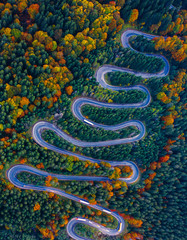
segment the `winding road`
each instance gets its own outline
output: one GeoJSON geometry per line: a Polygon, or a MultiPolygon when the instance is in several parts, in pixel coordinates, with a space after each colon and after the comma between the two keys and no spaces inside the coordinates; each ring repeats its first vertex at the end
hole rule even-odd
{"type": "MultiPolygon", "coordinates": [[[[110,126],[108,125],[99,124],[85,118],[81,112],[81,107],[86,104],[88,104],[96,107],[117,108],[143,108],[148,106],[151,101],[151,96],[149,90],[145,87],[141,85],[137,85],[132,87],[121,87],[109,85],[105,80],[105,74],[116,71],[131,73],[144,78],[161,77],[168,75],[169,71],[169,64],[166,58],[160,55],[144,54],[148,56],[161,58],[165,63],[164,69],[160,72],[155,74],[138,72],[132,70],[111,65],[104,65],[98,69],[95,75],[97,80],[102,87],[116,91],[122,90],[127,91],[136,89],[146,93],[146,99],[142,102],[130,104],[123,104],[105,103],[94,100],[90,98],[80,97],[75,100],[72,105],[72,111],[75,117],[87,124],[93,127],[96,127],[114,131],[130,126],[134,126],[138,128],[140,133],[133,137],[113,140],[94,142],[86,142],[75,139],[49,122],[40,121],[35,124],[32,129],[32,135],[35,142],[41,146],[59,153],[74,156],[84,161],[88,160],[95,163],[99,163],[104,160],[95,159],[61,149],[48,143],[42,138],[41,134],[43,130],[52,130],[59,136],[69,142],[77,146],[86,147],[98,147],[129,143],[138,141],[144,137],[146,131],[143,123],[137,120],[133,120],[119,124],[110,126]]],[[[52,192],[95,209],[111,215],[118,221],[118,226],[114,229],[110,229],[87,219],[80,217],[74,218],[69,221],[67,225],[67,231],[70,237],[79,240],[87,240],[89,239],[77,235],[74,229],[77,223],[82,223],[94,227],[104,234],[112,236],[115,236],[123,232],[125,225],[124,219],[117,213],[98,205],[92,205],[86,200],[65,192],[57,188],[42,186],[35,186],[31,184],[25,184],[19,181],[17,177],[18,173],[23,172],[27,172],[45,177],[50,176],[58,178],[58,180],[67,181],[73,180],[80,181],[109,181],[108,177],[75,176],[69,176],[50,173],[42,171],[27,165],[19,164],[11,167],[7,172],[7,177],[12,184],[19,188],[31,190],[52,192]]],[[[131,167],[133,171],[132,177],[126,178],[121,178],[119,179],[129,184],[135,183],[139,177],[139,170],[136,164],[130,161],[115,162],[111,161],[104,161],[110,163],[113,168],[113,166],[126,165],[131,167]]],[[[150,40],[156,36],[134,30],[126,30],[121,37],[121,41],[124,48],[130,48],[135,51],[129,44],[129,38],[133,36],[142,35],[150,40]]]]}

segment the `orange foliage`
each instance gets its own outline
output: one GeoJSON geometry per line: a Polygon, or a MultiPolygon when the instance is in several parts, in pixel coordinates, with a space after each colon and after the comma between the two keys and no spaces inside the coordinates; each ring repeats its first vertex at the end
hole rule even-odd
{"type": "Polygon", "coordinates": [[[115,6],[116,4],[116,2],[114,1],[110,1],[109,4],[115,6]]]}
{"type": "Polygon", "coordinates": [[[18,2],[18,11],[21,12],[22,12],[26,9],[27,5],[27,0],[22,0],[18,2]]]}
{"type": "Polygon", "coordinates": [[[111,165],[109,163],[105,162],[101,162],[102,165],[106,167],[111,168],[111,165]]]}
{"type": "Polygon", "coordinates": [[[149,179],[146,179],[145,182],[146,186],[145,187],[146,190],[149,190],[151,187],[151,183],[153,182],[149,179]]]}
{"type": "Polygon", "coordinates": [[[42,169],[40,168],[44,169],[44,167],[43,163],[39,163],[41,164],[37,164],[36,167],[40,169],[42,169]]]}
{"type": "Polygon", "coordinates": [[[36,203],[34,207],[34,211],[36,211],[40,210],[40,204],[38,203],[36,203]]]}
{"type": "Polygon", "coordinates": [[[98,202],[94,199],[90,199],[92,200],[89,200],[89,203],[93,205],[96,205],[97,203],[98,202]]]}
{"type": "Polygon", "coordinates": [[[64,58],[61,58],[59,61],[60,66],[61,65],[65,65],[66,62],[64,58]]]}
{"type": "Polygon", "coordinates": [[[103,212],[98,210],[96,213],[97,216],[100,216],[102,213],[103,212]]]}
{"type": "Polygon", "coordinates": [[[48,194],[49,198],[52,198],[56,195],[54,193],[50,192],[46,193],[48,194]]]}
{"type": "Polygon", "coordinates": [[[32,20],[33,19],[35,18],[35,15],[39,13],[39,5],[37,4],[31,4],[28,9],[28,12],[32,20]]]}
{"type": "MultiPolygon", "coordinates": [[[[178,101],[180,101],[180,97],[179,94],[186,89],[184,88],[185,82],[186,69],[181,69],[178,73],[176,77],[174,79],[171,84],[164,84],[163,87],[162,92],[161,92],[157,94],[157,98],[159,99],[166,104],[170,102],[171,102],[173,96],[178,101]],[[167,97],[164,91],[167,91],[168,96],[167,97]]],[[[170,115],[164,116],[161,118],[164,122],[165,126],[162,128],[166,128],[165,127],[173,124],[174,123],[174,119],[177,117],[178,113],[175,109],[175,105],[174,105],[166,110],[170,113],[168,114],[170,115]]],[[[172,144],[168,144],[163,148],[167,151],[171,150],[170,149],[170,145],[172,144]]]]}
{"type": "Polygon", "coordinates": [[[49,100],[48,110],[49,109],[52,107],[53,107],[53,99],[51,97],[49,100]]]}
{"type": "MultiPolygon", "coordinates": [[[[186,35],[185,34],[187,28],[186,24],[187,14],[187,10],[181,10],[178,14],[179,17],[174,21],[171,22],[165,31],[161,31],[160,34],[163,35],[168,35],[166,34],[171,33],[171,35],[176,34],[186,35]]],[[[165,17],[167,17],[166,13],[164,16],[165,17]]]]}
{"type": "Polygon", "coordinates": [[[13,190],[14,186],[13,184],[9,182],[7,185],[7,189],[11,190],[12,188],[13,190]]]}
{"type": "Polygon", "coordinates": [[[0,141],[2,141],[3,142],[8,140],[10,138],[7,136],[5,137],[0,139],[0,141]]]}
{"type": "Polygon", "coordinates": [[[55,237],[52,231],[51,231],[47,228],[42,228],[37,225],[36,228],[40,231],[44,238],[49,238],[47,239],[54,240],[55,238],[55,237]]]}
{"type": "Polygon", "coordinates": [[[144,168],[140,168],[140,172],[142,173],[146,171],[146,168],[142,169],[144,168]]]}
{"type": "Polygon", "coordinates": [[[152,180],[153,180],[156,175],[155,171],[154,173],[150,174],[149,175],[149,179],[152,180]]]}
{"type": "Polygon", "coordinates": [[[127,173],[132,172],[132,168],[129,166],[125,166],[122,171],[127,173]]]}
{"type": "Polygon", "coordinates": [[[34,111],[35,107],[36,106],[32,104],[29,106],[29,109],[32,113],[34,111]]]}
{"type": "Polygon", "coordinates": [[[7,127],[4,131],[6,132],[4,133],[11,134],[14,132],[15,132],[17,131],[13,128],[14,129],[8,128],[7,127]]]}
{"type": "Polygon", "coordinates": [[[128,166],[124,166],[126,167],[123,167],[122,172],[127,173],[131,173],[127,176],[129,177],[132,176],[133,172],[132,168],[128,166]]]}
{"type": "Polygon", "coordinates": [[[138,19],[138,15],[139,15],[138,9],[133,9],[131,12],[130,18],[129,19],[129,23],[132,23],[138,19]]]}
{"type": "Polygon", "coordinates": [[[113,18],[110,23],[109,26],[109,32],[113,32],[116,28],[117,27],[116,22],[117,21],[113,18]]]}
{"type": "Polygon", "coordinates": [[[106,182],[106,189],[110,192],[113,190],[113,186],[108,182],[106,182]]]}
{"type": "MultiPolygon", "coordinates": [[[[31,34],[24,32],[20,33],[23,35],[21,35],[21,39],[22,39],[26,41],[31,44],[33,40],[33,38],[31,34]]],[[[27,51],[25,54],[26,57],[27,53],[27,51]]]]}
{"type": "Polygon", "coordinates": [[[142,226],[143,222],[142,220],[134,219],[132,216],[124,214],[123,212],[122,214],[120,214],[128,223],[134,227],[139,228],[142,226]]]}
{"type": "Polygon", "coordinates": [[[152,162],[150,165],[150,169],[153,170],[155,170],[157,167],[157,162],[152,162]]]}
{"type": "Polygon", "coordinates": [[[161,92],[157,94],[157,99],[161,100],[163,103],[169,103],[169,101],[167,100],[169,100],[167,96],[164,92],[161,92]]]}
{"type": "Polygon", "coordinates": [[[178,138],[182,140],[185,140],[184,133],[183,133],[179,135],[178,138]]]}
{"type": "Polygon", "coordinates": [[[139,233],[132,232],[130,233],[126,233],[124,236],[124,240],[143,240],[143,236],[139,233]]]}
{"type": "Polygon", "coordinates": [[[51,186],[51,183],[50,183],[52,179],[52,178],[49,174],[46,178],[46,180],[45,182],[46,186],[49,186],[47,187],[51,186]]]}
{"type": "Polygon", "coordinates": [[[71,95],[73,91],[73,90],[72,86],[67,86],[65,89],[66,93],[69,95],[71,95]]]}
{"type": "Polygon", "coordinates": [[[28,98],[24,97],[22,97],[22,99],[20,101],[20,107],[24,108],[23,107],[24,105],[28,105],[30,102],[28,98]]]}
{"type": "MultiPolygon", "coordinates": [[[[150,27],[151,32],[157,32],[159,28],[161,25],[161,20],[160,22],[156,24],[152,24],[150,27]]],[[[144,24],[145,24],[145,23],[144,22],[144,24]]]]}
{"type": "Polygon", "coordinates": [[[174,141],[175,142],[177,141],[175,140],[172,141],[171,139],[168,139],[167,144],[164,148],[167,152],[170,150],[170,146],[173,145],[174,141]]]}
{"type": "Polygon", "coordinates": [[[170,156],[170,154],[169,156],[168,154],[164,156],[159,158],[159,162],[167,162],[169,160],[170,156]]]}
{"type": "Polygon", "coordinates": [[[20,160],[20,163],[23,164],[28,161],[26,160],[28,159],[24,158],[20,160]]]}
{"type": "MultiPolygon", "coordinates": [[[[141,188],[139,192],[141,193],[145,191],[145,190],[149,190],[151,187],[152,181],[156,175],[155,171],[154,173],[149,174],[149,176],[146,180],[145,178],[145,182],[146,186],[142,189],[141,188]]],[[[157,162],[154,162],[150,164],[150,169],[154,169],[152,170],[156,169],[157,165],[158,166],[157,162]]]]}
{"type": "Polygon", "coordinates": [[[10,142],[8,142],[9,138],[8,136],[5,137],[0,139],[0,142],[1,140],[4,144],[4,148],[8,147],[10,144],[10,142]]]}
{"type": "Polygon", "coordinates": [[[110,199],[113,195],[115,194],[113,192],[109,192],[110,199]]]}
{"type": "Polygon", "coordinates": [[[163,149],[165,149],[168,153],[170,149],[170,145],[166,145],[163,149]]]}
{"type": "Polygon", "coordinates": [[[6,225],[5,224],[5,229],[7,230],[11,229],[6,225]]]}
{"type": "Polygon", "coordinates": [[[175,35],[172,37],[167,37],[166,39],[163,37],[158,37],[154,39],[155,43],[155,48],[156,50],[160,50],[164,49],[165,51],[169,51],[171,54],[173,59],[180,62],[184,60],[187,56],[187,44],[184,43],[184,40],[182,40],[175,35]]]}
{"type": "Polygon", "coordinates": [[[165,116],[164,116],[160,119],[163,120],[166,127],[167,126],[172,125],[174,122],[174,117],[172,115],[172,114],[165,116]]]}
{"type": "Polygon", "coordinates": [[[44,101],[48,102],[48,99],[45,95],[42,99],[43,103],[44,101]]]}
{"type": "MultiPolygon", "coordinates": [[[[65,221],[65,226],[68,222],[68,220],[69,216],[64,216],[63,218],[65,221]]],[[[84,217],[84,216],[83,215],[83,217],[84,217]]]]}
{"type": "Polygon", "coordinates": [[[122,182],[120,181],[115,181],[114,184],[114,189],[120,189],[121,187],[122,182]]]}
{"type": "Polygon", "coordinates": [[[117,167],[114,167],[114,170],[111,176],[108,177],[111,179],[116,179],[120,178],[121,174],[121,169],[117,167]]]}
{"type": "Polygon", "coordinates": [[[53,51],[57,48],[57,44],[56,41],[52,41],[48,42],[45,46],[46,50],[49,51],[53,51]]]}
{"type": "Polygon", "coordinates": [[[93,164],[95,165],[95,168],[100,168],[99,164],[97,163],[93,164]]]}
{"type": "Polygon", "coordinates": [[[40,98],[38,98],[34,100],[34,103],[37,107],[38,103],[39,105],[41,101],[40,98]]]}
{"type": "Polygon", "coordinates": [[[89,165],[87,162],[85,165],[85,167],[86,169],[89,165]]]}

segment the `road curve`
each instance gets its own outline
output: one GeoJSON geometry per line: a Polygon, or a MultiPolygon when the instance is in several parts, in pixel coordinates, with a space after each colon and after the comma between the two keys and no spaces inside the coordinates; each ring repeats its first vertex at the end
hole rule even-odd
{"type": "MultiPolygon", "coordinates": [[[[137,85],[132,87],[121,87],[109,85],[105,80],[105,74],[115,71],[126,72],[145,78],[156,77],[162,77],[168,75],[169,71],[169,64],[166,58],[160,55],[144,54],[148,56],[161,58],[165,63],[165,67],[161,72],[152,74],[150,73],[137,72],[130,69],[118,67],[111,65],[104,65],[98,69],[95,75],[97,80],[102,87],[116,91],[123,90],[127,91],[132,90],[139,90],[145,92],[147,97],[144,101],[137,103],[129,104],[125,104],[103,103],[90,98],[80,97],[75,100],[72,105],[72,111],[75,117],[87,124],[93,127],[97,127],[114,131],[130,126],[134,126],[138,128],[140,133],[133,137],[113,140],[94,142],[86,142],[75,139],[49,122],[40,121],[35,124],[32,129],[32,135],[37,144],[41,146],[59,153],[77,157],[84,161],[88,160],[95,163],[105,162],[110,163],[111,167],[126,165],[131,167],[133,171],[132,177],[127,178],[119,178],[129,184],[135,183],[139,177],[139,170],[136,164],[130,161],[114,162],[95,159],[61,149],[48,143],[42,138],[41,134],[43,130],[52,130],[59,136],[69,142],[77,146],[86,147],[98,147],[129,143],[137,141],[143,138],[145,134],[145,126],[141,121],[133,120],[112,126],[99,124],[85,118],[81,112],[81,107],[86,104],[88,104],[96,107],[117,108],[143,108],[148,106],[151,101],[151,96],[149,90],[145,87],[141,85],[137,85]]],[[[7,170],[7,177],[12,184],[19,188],[31,190],[52,192],[59,195],[72,200],[101,211],[114,217],[118,222],[118,226],[114,229],[110,229],[92,221],[79,217],[71,219],[67,226],[67,232],[72,239],[83,240],[89,240],[85,238],[77,235],[74,230],[76,223],[82,223],[88,225],[97,229],[106,235],[115,236],[123,232],[125,225],[124,219],[117,213],[98,205],[92,205],[86,200],[65,192],[59,189],[43,186],[35,186],[31,184],[25,184],[19,181],[16,175],[21,172],[27,172],[45,177],[50,176],[55,177],[62,181],[68,181],[72,180],[81,181],[109,181],[108,177],[75,176],[70,176],[55,174],[39,170],[27,165],[18,164],[13,166],[7,170]]],[[[150,40],[157,36],[155,36],[134,30],[126,30],[121,37],[121,41],[124,48],[130,48],[135,51],[129,44],[129,38],[133,36],[142,35],[150,40]]]]}

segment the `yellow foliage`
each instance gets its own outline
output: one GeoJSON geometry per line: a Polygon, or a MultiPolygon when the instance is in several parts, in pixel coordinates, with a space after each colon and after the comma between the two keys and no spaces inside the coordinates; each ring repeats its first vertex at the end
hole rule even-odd
{"type": "Polygon", "coordinates": [[[111,168],[111,164],[106,162],[101,162],[102,165],[106,167],[111,168]]]}
{"type": "Polygon", "coordinates": [[[175,35],[172,37],[167,37],[165,40],[164,37],[159,37],[154,39],[155,43],[155,49],[158,50],[164,49],[165,51],[169,51],[172,55],[172,56],[175,60],[180,62],[184,60],[187,56],[187,44],[184,44],[184,41],[179,38],[175,35]]]}
{"type": "Polygon", "coordinates": [[[84,61],[84,63],[89,63],[89,59],[87,58],[85,58],[84,61]]]}
{"type": "Polygon", "coordinates": [[[120,189],[121,187],[121,181],[115,181],[114,185],[114,189],[120,189]]]}
{"type": "Polygon", "coordinates": [[[21,117],[21,115],[25,112],[20,108],[18,108],[17,113],[17,118],[20,117],[21,117]]]}
{"type": "Polygon", "coordinates": [[[28,1],[26,0],[22,0],[18,2],[18,10],[19,12],[23,12],[27,7],[27,5],[28,1]]]}
{"type": "Polygon", "coordinates": [[[49,238],[50,240],[54,240],[55,237],[54,236],[53,232],[51,231],[47,228],[41,228],[38,226],[36,226],[37,228],[42,234],[44,238],[49,238]]]}
{"type": "Polygon", "coordinates": [[[67,34],[64,38],[65,41],[72,42],[72,41],[74,38],[75,37],[71,34],[67,34]]]}
{"type": "Polygon", "coordinates": [[[113,189],[113,186],[108,182],[107,181],[106,186],[107,189],[110,193],[113,189]]]}
{"type": "Polygon", "coordinates": [[[108,103],[112,103],[113,101],[114,100],[110,99],[109,98],[108,103]]]}
{"type": "Polygon", "coordinates": [[[0,131],[3,131],[4,127],[3,128],[3,124],[0,124],[0,131]]]}

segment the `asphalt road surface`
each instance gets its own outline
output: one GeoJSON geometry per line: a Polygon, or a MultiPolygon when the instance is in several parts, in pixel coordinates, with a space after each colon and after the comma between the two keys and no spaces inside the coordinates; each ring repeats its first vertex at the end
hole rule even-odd
{"type": "MultiPolygon", "coordinates": [[[[109,65],[104,65],[98,69],[95,75],[97,80],[103,88],[104,88],[116,91],[122,90],[126,91],[133,90],[139,90],[146,93],[146,99],[140,103],[126,104],[104,103],[90,98],[80,97],[75,100],[72,105],[72,111],[75,117],[87,124],[93,127],[101,128],[114,131],[130,126],[134,126],[139,129],[139,134],[133,137],[113,140],[94,142],[86,142],[75,139],[49,122],[40,121],[35,124],[32,129],[32,135],[35,142],[41,146],[59,153],[77,157],[84,161],[88,160],[95,163],[99,163],[104,160],[95,159],[61,149],[48,143],[42,138],[41,134],[43,130],[52,130],[59,136],[69,142],[77,146],[86,147],[100,147],[121,144],[130,143],[141,140],[144,137],[146,130],[144,125],[141,121],[133,120],[119,124],[110,126],[96,123],[84,117],[81,112],[81,107],[86,104],[88,104],[96,107],[115,108],[143,108],[148,106],[151,101],[151,96],[149,90],[145,87],[141,85],[137,85],[132,87],[121,87],[109,85],[105,80],[105,74],[116,71],[125,72],[146,78],[157,77],[163,77],[169,74],[169,64],[166,58],[160,55],[144,54],[148,56],[161,58],[165,63],[164,69],[160,72],[152,74],[150,73],[137,72],[130,69],[109,65]]],[[[81,223],[88,225],[97,229],[105,235],[115,236],[123,232],[125,225],[124,219],[117,213],[98,205],[92,205],[86,200],[65,192],[57,188],[42,186],[35,186],[31,184],[24,184],[17,179],[17,174],[21,172],[27,172],[41,176],[47,177],[49,175],[63,181],[109,181],[108,177],[75,176],[60,175],[42,171],[27,165],[19,164],[11,167],[7,172],[7,176],[10,182],[18,188],[31,190],[52,192],[61,196],[67,198],[103,212],[104,213],[111,215],[117,220],[118,224],[117,228],[113,229],[110,229],[88,219],[80,217],[71,219],[67,225],[67,232],[72,239],[81,240],[87,240],[89,239],[77,235],[74,229],[76,224],[81,223]]],[[[120,180],[124,181],[128,184],[134,184],[139,178],[139,170],[136,164],[130,161],[115,162],[109,161],[104,161],[110,163],[111,167],[118,166],[129,166],[132,168],[133,172],[132,176],[128,178],[120,178],[120,180]]],[[[129,38],[133,36],[142,35],[151,40],[156,36],[134,30],[126,30],[121,37],[121,41],[124,48],[130,48],[135,51],[129,44],[129,38]]]]}

